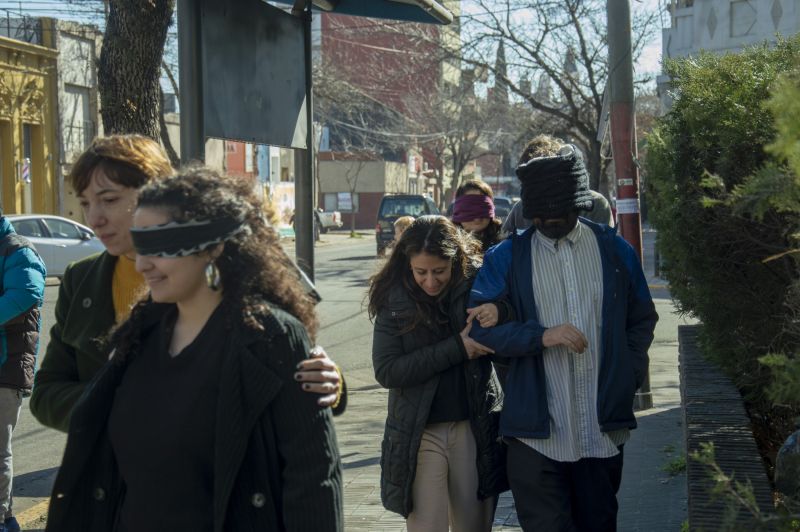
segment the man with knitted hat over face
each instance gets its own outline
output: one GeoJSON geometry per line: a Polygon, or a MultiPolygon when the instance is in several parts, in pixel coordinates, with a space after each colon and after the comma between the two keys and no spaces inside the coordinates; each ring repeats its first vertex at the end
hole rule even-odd
{"type": "Polygon", "coordinates": [[[556,155],[532,158],[516,168],[521,187],[523,215],[534,224],[524,232],[512,236],[488,252],[471,291],[470,307],[504,298],[513,305],[517,319],[485,330],[473,321],[471,337],[511,360],[499,430],[508,445],[508,475],[523,530],[610,532],[616,530],[617,492],[620,485],[624,445],[636,423],[633,411],[634,394],[647,374],[649,348],[658,317],[636,252],[611,228],[579,217],[579,212],[591,209],[593,200],[584,163],[572,146],[564,146],[556,155]]]}

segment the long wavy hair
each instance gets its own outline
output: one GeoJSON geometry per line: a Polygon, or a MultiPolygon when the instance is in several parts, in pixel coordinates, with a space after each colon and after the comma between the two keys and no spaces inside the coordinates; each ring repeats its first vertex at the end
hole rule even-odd
{"type": "Polygon", "coordinates": [[[437,303],[455,286],[472,276],[482,263],[482,253],[479,242],[467,232],[459,228],[444,216],[429,215],[417,218],[403,233],[387,261],[378,273],[371,277],[368,295],[368,312],[370,319],[374,319],[382,308],[388,304],[390,292],[397,286],[401,286],[410,296],[417,308],[413,322],[406,328],[411,331],[420,323],[435,321],[437,303]],[[425,293],[418,285],[414,279],[410,264],[410,260],[421,252],[450,261],[452,265],[452,275],[448,284],[438,297],[433,298],[425,293]]]}
{"type": "MultiPolygon", "coordinates": [[[[193,219],[208,220],[231,217],[243,219],[249,230],[240,233],[225,242],[221,254],[215,261],[221,280],[224,311],[228,328],[233,328],[237,322],[255,330],[263,330],[262,319],[275,306],[298,318],[313,339],[318,325],[312,297],[302,288],[297,270],[280,245],[278,232],[266,221],[271,214],[254,193],[252,183],[244,178],[221,176],[213,170],[202,166],[194,166],[182,170],[174,177],[153,182],[140,189],[138,206],[164,209],[173,221],[182,222],[193,219]]],[[[135,351],[140,337],[142,321],[148,310],[157,304],[148,299],[138,303],[133,309],[129,318],[112,334],[111,343],[116,350],[114,359],[125,360],[126,356],[135,351]]]]}
{"type": "MultiPolygon", "coordinates": [[[[502,223],[497,217],[490,219],[488,226],[479,232],[473,234],[481,243],[484,253],[490,247],[495,245],[502,241],[504,236],[501,231],[502,223]]],[[[463,182],[457,189],[456,194],[456,198],[461,197],[469,191],[476,191],[482,195],[487,196],[493,200],[493,192],[490,186],[485,182],[475,179],[470,179],[463,182]]],[[[460,222],[455,224],[461,226],[460,222]]]]}

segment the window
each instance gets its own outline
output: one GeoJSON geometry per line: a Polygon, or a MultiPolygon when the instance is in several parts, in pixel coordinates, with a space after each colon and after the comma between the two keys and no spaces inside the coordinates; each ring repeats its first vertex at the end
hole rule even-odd
{"type": "Polygon", "coordinates": [[[23,157],[26,159],[31,159],[33,150],[32,145],[33,140],[32,137],[32,124],[23,124],[23,157]]]}
{"type": "Polygon", "coordinates": [[[426,214],[426,204],[423,198],[419,196],[415,197],[399,197],[385,196],[382,204],[379,216],[405,216],[407,215],[417,217],[426,214]]]}
{"type": "Polygon", "coordinates": [[[13,226],[15,230],[19,235],[27,237],[43,237],[45,236],[38,220],[32,219],[27,219],[23,220],[11,220],[13,226]]]}
{"type": "Polygon", "coordinates": [[[440,212],[438,208],[433,201],[429,198],[425,198],[426,203],[428,207],[428,214],[440,214],[440,212]]]}
{"type": "Polygon", "coordinates": [[[349,192],[340,192],[336,193],[325,193],[323,199],[324,211],[328,212],[337,211],[350,213],[351,212],[359,212],[359,194],[357,193],[353,194],[351,200],[349,192]]]}
{"type": "Polygon", "coordinates": [[[62,239],[80,239],[81,236],[80,232],[76,226],[70,223],[55,219],[45,219],[45,223],[50,231],[52,237],[62,239]]]}

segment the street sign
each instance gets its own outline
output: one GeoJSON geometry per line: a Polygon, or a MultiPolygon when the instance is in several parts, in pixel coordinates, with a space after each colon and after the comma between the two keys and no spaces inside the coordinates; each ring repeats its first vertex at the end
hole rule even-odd
{"type": "Polygon", "coordinates": [[[204,129],[205,136],[238,140],[260,144],[306,149],[306,81],[303,30],[303,20],[259,0],[239,0],[233,4],[216,0],[202,0],[201,33],[204,129]]]}

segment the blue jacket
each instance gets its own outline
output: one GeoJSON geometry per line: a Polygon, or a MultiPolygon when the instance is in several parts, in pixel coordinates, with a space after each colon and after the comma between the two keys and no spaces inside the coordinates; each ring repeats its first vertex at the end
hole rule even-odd
{"type": "Polygon", "coordinates": [[[3,251],[0,255],[0,342],[0,387],[10,387],[27,391],[31,389],[36,356],[38,349],[38,337],[40,325],[39,310],[42,304],[44,296],[46,269],[40,257],[25,239],[17,236],[9,221],[0,215],[0,247],[3,251]]]}
{"type": "MultiPolygon", "coordinates": [[[[517,319],[485,330],[474,320],[471,337],[509,359],[511,363],[505,386],[505,399],[500,424],[500,435],[511,437],[549,438],[550,428],[542,339],[545,328],[537,320],[536,302],[532,281],[531,239],[535,226],[520,235],[515,234],[488,251],[471,291],[469,307],[505,298],[513,305],[517,319]]],[[[658,317],[639,261],[632,247],[611,228],[581,219],[594,233],[598,241],[603,271],[603,309],[597,411],[601,430],[605,432],[637,426],[632,407],[635,393],[647,375],[649,349],[658,317]]]]}

